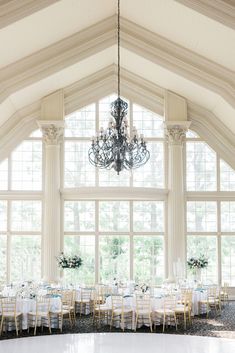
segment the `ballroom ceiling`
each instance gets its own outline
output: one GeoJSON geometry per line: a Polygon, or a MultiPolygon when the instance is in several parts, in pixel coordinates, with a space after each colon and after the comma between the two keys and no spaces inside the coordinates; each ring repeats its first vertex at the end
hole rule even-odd
{"type": "MultiPolygon", "coordinates": [[[[38,0],[0,1],[0,121],[0,127],[21,109],[39,100],[44,96],[60,88],[65,87],[90,75],[116,62],[117,53],[115,24],[116,0],[38,0]]],[[[157,85],[175,92],[211,111],[228,127],[235,133],[235,31],[230,21],[233,15],[235,20],[235,0],[219,1],[222,11],[219,21],[215,20],[217,11],[210,0],[211,5],[210,15],[206,15],[203,7],[198,11],[191,6],[194,0],[122,0],[121,5],[122,26],[121,31],[122,67],[157,85]]],[[[206,0],[200,0],[201,4],[206,0]]]]}

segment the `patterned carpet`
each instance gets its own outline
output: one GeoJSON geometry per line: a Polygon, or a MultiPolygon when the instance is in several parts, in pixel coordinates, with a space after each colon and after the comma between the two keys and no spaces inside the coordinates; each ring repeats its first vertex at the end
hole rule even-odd
{"type": "MultiPolygon", "coordinates": [[[[230,338],[235,338],[235,302],[230,302],[230,304],[225,306],[222,310],[221,316],[215,317],[214,313],[210,314],[208,320],[205,316],[199,317],[195,317],[193,320],[193,325],[185,330],[182,324],[180,324],[177,331],[175,331],[175,328],[167,328],[165,334],[176,334],[193,335],[230,338]]],[[[77,316],[76,320],[76,324],[71,330],[68,320],[64,320],[63,334],[72,333],[80,333],[103,332],[110,332],[109,326],[102,325],[98,330],[93,324],[92,315],[86,316],[77,316]]],[[[0,340],[5,339],[14,338],[16,337],[15,332],[8,332],[3,334],[0,338],[0,340]]],[[[26,329],[18,336],[23,337],[33,336],[33,329],[28,333],[26,329]]],[[[138,328],[137,332],[150,332],[149,327],[143,327],[139,329],[138,328]]],[[[47,329],[45,327],[43,333],[38,329],[37,335],[45,335],[49,334],[47,329]]],[[[162,333],[162,326],[157,326],[155,333],[162,333]]],[[[52,334],[60,334],[60,331],[54,328],[52,334]]],[[[111,332],[123,332],[119,329],[113,328],[111,332]]],[[[132,332],[134,331],[127,330],[124,332],[132,332]]]]}

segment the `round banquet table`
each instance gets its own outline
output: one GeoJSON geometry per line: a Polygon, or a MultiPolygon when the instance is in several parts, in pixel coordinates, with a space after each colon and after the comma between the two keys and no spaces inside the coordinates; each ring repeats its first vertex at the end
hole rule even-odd
{"type": "MultiPolygon", "coordinates": [[[[36,300],[34,299],[25,298],[24,298],[17,299],[16,309],[17,311],[22,313],[22,328],[23,330],[28,329],[28,313],[31,312],[35,312],[36,310],[36,300]]],[[[51,298],[50,299],[50,309],[52,312],[55,311],[59,311],[61,308],[61,298],[59,297],[53,297],[51,298]]],[[[12,325],[9,322],[7,329],[9,331],[13,329],[12,325]]],[[[58,327],[58,326],[54,319],[53,322],[52,328],[54,328],[58,327]]],[[[1,310],[0,308],[0,312],[1,314],[1,310]]]]}
{"type": "MultiPolygon", "coordinates": [[[[206,299],[207,295],[207,291],[205,290],[195,290],[193,291],[192,304],[192,316],[198,315],[199,313],[199,301],[206,299]]],[[[123,296],[124,302],[124,306],[132,308],[133,312],[133,315],[135,315],[136,307],[136,303],[135,296],[133,295],[125,295],[123,296]]],[[[151,297],[151,310],[154,311],[158,309],[162,309],[164,304],[164,296],[160,297],[151,297]]],[[[107,307],[112,308],[112,300],[111,296],[110,296],[106,298],[106,303],[107,307]]],[[[149,322],[148,319],[143,319],[142,324],[143,325],[149,326],[149,322]]],[[[206,312],[206,307],[202,307],[202,313],[206,312]]],[[[177,298],[180,299],[180,295],[179,293],[175,295],[179,297],[177,298]]],[[[130,329],[131,329],[130,325],[126,327],[130,329]]],[[[134,316],[133,318],[133,326],[134,324],[134,316]]]]}

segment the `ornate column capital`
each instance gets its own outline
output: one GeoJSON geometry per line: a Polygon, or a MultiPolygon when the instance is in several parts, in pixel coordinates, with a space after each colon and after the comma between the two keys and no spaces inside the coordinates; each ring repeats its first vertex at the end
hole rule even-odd
{"type": "Polygon", "coordinates": [[[178,121],[169,121],[165,122],[165,132],[168,142],[169,143],[173,145],[182,145],[185,140],[186,134],[187,131],[191,123],[192,122],[186,121],[182,121],[176,122],[178,121]]]}
{"type": "Polygon", "coordinates": [[[39,127],[42,132],[43,136],[43,142],[47,145],[57,145],[61,143],[63,139],[64,131],[64,121],[59,121],[55,120],[51,121],[43,120],[38,120],[37,122],[39,127]]]}

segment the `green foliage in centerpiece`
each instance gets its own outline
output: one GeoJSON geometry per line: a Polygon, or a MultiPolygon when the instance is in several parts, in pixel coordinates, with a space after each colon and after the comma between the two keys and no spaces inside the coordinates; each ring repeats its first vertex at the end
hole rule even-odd
{"type": "Polygon", "coordinates": [[[208,265],[208,259],[203,255],[201,255],[201,256],[197,258],[193,257],[192,257],[187,260],[187,264],[190,270],[191,268],[191,270],[198,269],[202,269],[207,267],[208,265]]]}
{"type": "Polygon", "coordinates": [[[72,255],[66,255],[62,252],[57,258],[58,266],[63,269],[68,268],[76,269],[80,267],[82,264],[82,259],[77,255],[70,256],[72,255]]]}

